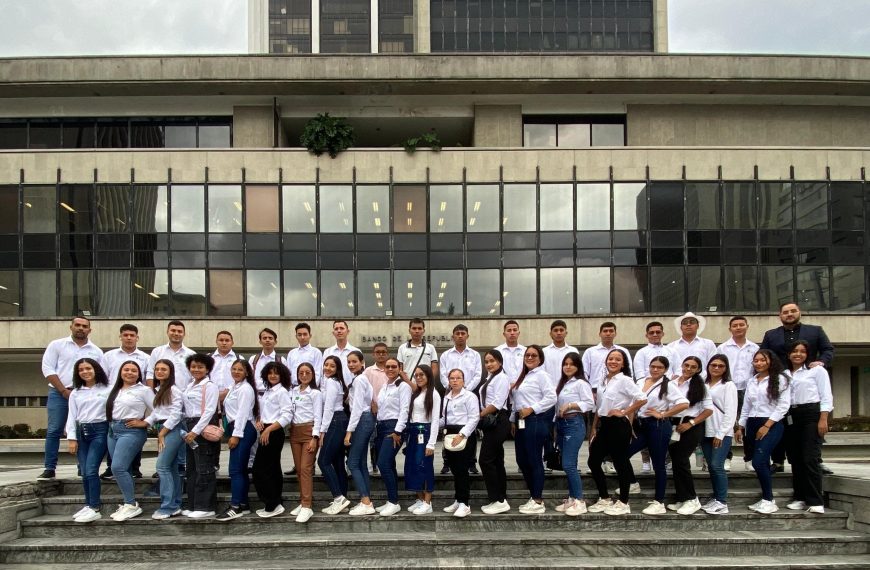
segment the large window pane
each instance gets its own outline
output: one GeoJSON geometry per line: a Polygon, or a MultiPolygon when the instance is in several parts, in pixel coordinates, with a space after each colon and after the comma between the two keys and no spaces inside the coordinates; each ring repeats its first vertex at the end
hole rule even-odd
{"type": "Polygon", "coordinates": [[[537,210],[536,195],[536,186],[532,184],[505,184],[503,206],[504,210],[503,219],[503,231],[533,231],[537,230],[536,215],[537,210]]]}
{"type": "Polygon", "coordinates": [[[219,186],[211,185],[208,189],[208,198],[209,232],[213,233],[242,232],[242,216],[241,187],[235,185],[219,186]]]}
{"type": "Polygon", "coordinates": [[[610,184],[577,184],[577,230],[610,230],[610,184]]]}
{"type": "Polygon", "coordinates": [[[687,271],[688,281],[688,294],[687,305],[690,310],[696,311],[714,312],[722,309],[720,299],[721,285],[720,280],[721,268],[717,266],[690,266],[687,271]]]}
{"type": "Polygon", "coordinates": [[[14,185],[0,186],[0,230],[4,233],[18,233],[18,187],[14,185]]]}
{"type": "Polygon", "coordinates": [[[614,302],[613,311],[619,313],[647,312],[649,305],[646,293],[648,276],[648,267],[619,267],[613,269],[614,293],[614,302]]]}
{"type": "Polygon", "coordinates": [[[19,295],[19,271],[0,271],[0,316],[5,317],[17,317],[19,313],[20,300],[19,295]]]}
{"type": "Polygon", "coordinates": [[[831,302],[830,281],[827,267],[821,266],[801,266],[796,267],[797,301],[803,310],[829,311],[831,302]]]}
{"type": "Polygon", "coordinates": [[[759,268],[759,310],[766,311],[777,311],[782,303],[794,300],[793,266],[763,266],[759,268]]]}
{"type": "Polygon", "coordinates": [[[57,312],[56,298],[57,290],[56,275],[54,271],[24,271],[23,309],[24,316],[56,316],[57,312]]]}
{"type": "Polygon", "coordinates": [[[326,233],[353,233],[353,214],[352,187],[348,185],[320,185],[319,196],[320,231],[326,233]]]}
{"type": "Polygon", "coordinates": [[[316,203],[314,186],[293,185],[295,186],[284,185],[282,189],[283,211],[283,232],[288,233],[306,233],[316,231],[316,203]]]}
{"type": "Polygon", "coordinates": [[[129,270],[100,270],[97,275],[97,291],[94,310],[96,315],[107,316],[128,316],[131,311],[131,279],[129,270]]]}
{"type": "Polygon", "coordinates": [[[86,233],[91,232],[93,228],[91,216],[93,185],[62,185],[59,190],[58,215],[60,233],[86,233]]]}
{"type": "Polygon", "coordinates": [[[94,312],[93,301],[91,291],[91,278],[92,274],[90,270],[67,270],[59,272],[59,299],[58,314],[63,315],[75,315],[85,311],[94,312]]]}
{"type": "Polygon", "coordinates": [[[353,271],[338,270],[334,271],[321,271],[321,315],[326,316],[353,316],[355,311],[354,300],[354,276],[353,271]]]}
{"type": "Polygon", "coordinates": [[[613,206],[614,230],[647,229],[646,201],[646,185],[642,183],[618,183],[613,185],[613,206]]]}
{"type": "Polygon", "coordinates": [[[757,268],[753,266],[724,267],[725,274],[724,285],[724,298],[725,310],[737,312],[744,311],[759,311],[758,298],[759,283],[757,268]]]}
{"type": "Polygon", "coordinates": [[[564,148],[585,148],[589,147],[591,143],[590,132],[590,124],[562,124],[558,125],[558,146],[564,148]]]}
{"type": "Polygon", "coordinates": [[[685,221],[687,229],[719,229],[720,205],[718,197],[718,183],[694,183],[690,182],[685,184],[685,221]]]}
{"type": "Polygon", "coordinates": [[[392,298],[390,286],[390,272],[385,270],[358,271],[358,316],[386,316],[391,307],[390,300],[392,298]]]}
{"type": "Polygon", "coordinates": [[[171,190],[171,232],[201,232],[205,231],[204,204],[204,188],[200,185],[172,185],[171,190]]]}
{"type": "Polygon", "coordinates": [[[625,146],[625,125],[619,124],[592,124],[592,146],[625,146]]]}
{"type": "Polygon", "coordinates": [[[418,316],[426,311],[426,270],[396,270],[394,274],[394,285],[395,289],[394,304],[394,316],[418,316]]]}
{"type": "Polygon", "coordinates": [[[166,185],[134,185],[132,190],[133,200],[133,207],[132,214],[134,221],[134,232],[168,232],[168,191],[166,185]]]}
{"type": "Polygon", "coordinates": [[[592,268],[580,267],[577,271],[577,314],[590,314],[609,313],[611,302],[611,279],[609,267],[596,267],[592,268]]]}
{"type": "Polygon", "coordinates": [[[532,268],[525,269],[504,269],[504,289],[503,293],[504,313],[510,315],[532,315],[537,314],[537,279],[536,270],[532,268]]]}
{"type": "Polygon", "coordinates": [[[556,124],[526,124],[523,126],[524,132],[524,147],[556,147],[556,124]]]}
{"type": "Polygon", "coordinates": [[[426,231],[426,190],[424,186],[410,185],[394,186],[393,209],[393,227],[395,233],[421,233],[426,231]]]}
{"type": "Polygon", "coordinates": [[[794,183],[795,203],[795,228],[800,229],[828,229],[828,190],[827,183],[823,182],[794,183]]]}
{"type": "Polygon", "coordinates": [[[461,232],[463,218],[462,185],[431,185],[430,190],[430,227],[432,233],[455,232],[461,232]]]}
{"type": "Polygon", "coordinates": [[[56,219],[58,211],[55,207],[56,193],[56,186],[24,186],[23,191],[23,232],[28,233],[53,233],[57,232],[56,219]]]}
{"type": "Polygon", "coordinates": [[[755,186],[753,182],[724,182],[722,188],[722,192],[724,216],[724,229],[755,229],[756,223],[758,206],[756,201],[755,186]]]}
{"type": "Polygon", "coordinates": [[[137,270],[133,274],[133,306],[134,314],[141,315],[160,315],[169,313],[169,280],[168,271],[163,269],[155,270],[137,270]]]}
{"type": "Polygon", "coordinates": [[[165,148],[194,148],[197,146],[196,141],[196,125],[167,125],[165,128],[165,148]]]}
{"type": "Polygon", "coordinates": [[[648,190],[650,206],[650,228],[656,230],[682,230],[684,225],[684,207],[682,183],[676,182],[656,182],[650,184],[648,190]]]}
{"type": "Polygon", "coordinates": [[[356,201],[357,233],[386,233],[390,231],[389,220],[389,185],[361,185],[356,188],[356,201]]]}
{"type": "Polygon", "coordinates": [[[209,275],[209,315],[218,316],[233,316],[245,314],[242,275],[242,270],[210,270],[209,275]]]}
{"type": "Polygon", "coordinates": [[[199,125],[198,147],[203,148],[227,148],[231,147],[231,130],[229,126],[225,125],[199,125]]]}
{"type": "Polygon", "coordinates": [[[540,226],[543,231],[573,230],[573,189],[571,184],[540,184],[540,226]]]}
{"type": "Polygon", "coordinates": [[[130,185],[97,185],[96,190],[95,226],[96,232],[123,233],[130,231],[129,223],[128,206],[130,195],[130,185]]]}
{"type": "Polygon", "coordinates": [[[206,314],[206,295],[205,270],[172,270],[171,315],[185,315],[200,316],[206,314]]]}
{"type": "Polygon", "coordinates": [[[281,314],[280,301],[280,270],[247,270],[246,275],[247,297],[247,316],[277,316],[281,314]]]}
{"type": "Polygon", "coordinates": [[[831,182],[831,199],[832,227],[839,230],[864,230],[864,190],[862,182],[831,182]]]}
{"type": "MultiPolygon", "coordinates": [[[[466,305],[466,310],[469,315],[483,315],[500,314],[502,296],[500,292],[500,279],[498,270],[467,270],[467,281],[468,291],[466,305]]],[[[440,296],[446,294],[442,291],[436,291],[433,286],[433,296],[440,296]]]]}
{"type": "Polygon", "coordinates": [[[540,273],[540,292],[541,314],[562,315],[573,313],[574,283],[573,269],[569,267],[562,268],[541,268],[540,273]]]}
{"type": "Polygon", "coordinates": [[[499,185],[468,185],[466,189],[466,219],[467,232],[499,232],[500,224],[499,199],[499,185]]]}
{"type": "Polygon", "coordinates": [[[430,306],[429,314],[434,315],[452,315],[463,314],[464,301],[463,290],[463,275],[461,270],[432,270],[430,276],[430,306]]]}
{"type": "Polygon", "coordinates": [[[865,271],[863,267],[843,266],[834,266],[833,271],[833,293],[831,309],[841,311],[864,311],[867,307],[867,301],[865,283],[865,271]]]}
{"type": "Polygon", "coordinates": [[[279,232],[279,195],[278,186],[272,185],[246,185],[245,190],[245,210],[246,232],[256,233],[279,232]]]}
{"type": "Polygon", "coordinates": [[[758,183],[758,197],[759,229],[790,229],[792,222],[792,184],[777,182],[758,183]]]}
{"type": "Polygon", "coordinates": [[[288,316],[311,317],[318,314],[318,299],[316,270],[299,270],[297,271],[284,271],[284,314],[288,316]]]}
{"type": "Polygon", "coordinates": [[[680,267],[651,267],[650,271],[651,291],[651,310],[655,312],[679,312],[684,310],[685,304],[684,281],[684,269],[680,267]]]}

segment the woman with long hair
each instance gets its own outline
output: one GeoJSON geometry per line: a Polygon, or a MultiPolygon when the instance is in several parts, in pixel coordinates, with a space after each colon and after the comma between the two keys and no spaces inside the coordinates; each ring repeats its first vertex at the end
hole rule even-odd
{"type": "Polygon", "coordinates": [[[249,362],[242,358],[238,358],[230,365],[230,376],[233,382],[223,400],[224,411],[228,423],[227,431],[230,435],[228,442],[230,456],[228,468],[231,486],[230,505],[217,517],[217,521],[228,521],[250,513],[249,495],[250,481],[247,468],[252,448],[257,439],[257,430],[253,421],[260,416],[254,372],[249,362]]]}
{"type": "Polygon", "coordinates": [[[702,508],[707,514],[720,515],[728,513],[728,481],[725,463],[731,447],[733,428],[736,422],[738,402],[738,394],[736,386],[731,378],[729,358],[723,354],[714,354],[708,362],[706,383],[713,407],[713,413],[705,423],[705,435],[701,445],[710,475],[713,497],[702,508]]]}
{"type": "Polygon", "coordinates": [[[824,366],[807,367],[809,344],[802,340],[797,340],[787,348],[791,378],[791,392],[792,398],[784,433],[786,450],[792,469],[793,499],[786,507],[792,510],[806,510],[810,513],[824,514],[824,505],[822,491],[821,448],[824,436],[828,431],[828,417],[833,408],[830,378],[824,366]]]}
{"type": "Polygon", "coordinates": [[[319,446],[320,428],[323,409],[322,395],[317,386],[315,371],[311,364],[304,362],[298,366],[295,374],[298,384],[291,389],[290,396],[292,407],[292,421],[290,425],[290,443],[300,491],[300,504],[290,512],[296,517],[296,523],[306,523],[313,515],[313,481],[315,457],[319,446]]]}
{"type": "Polygon", "coordinates": [[[323,513],[333,515],[338,514],[351,505],[347,498],[348,490],[347,472],[345,468],[344,441],[350,416],[344,406],[349,392],[343,374],[343,364],[337,356],[331,355],[324,358],[321,388],[323,395],[323,411],[320,428],[321,432],[321,447],[317,462],[333,497],[333,501],[326,508],[322,509],[323,513]]]}
{"type": "Polygon", "coordinates": [[[86,505],[73,515],[73,521],[83,523],[91,522],[101,518],[101,482],[99,476],[99,467],[107,448],[108,426],[105,403],[110,391],[108,379],[105,372],[97,361],[91,358],[82,358],[75,362],[73,369],[73,387],[69,399],[69,411],[66,425],[69,453],[76,456],[81,473],[86,505]]]}
{"type": "Polygon", "coordinates": [[[217,504],[216,474],[220,450],[220,443],[207,440],[201,434],[207,425],[214,425],[221,420],[217,414],[219,410],[219,386],[209,378],[214,365],[214,359],[208,354],[195,353],[187,357],[185,361],[191,380],[184,392],[184,413],[187,430],[184,440],[187,445],[186,478],[188,508],[183,510],[181,514],[190,518],[204,518],[214,516],[217,504]]]}
{"type": "Polygon", "coordinates": [[[749,509],[762,514],[770,514],[779,510],[773,498],[770,458],[772,452],[782,437],[784,429],[782,420],[788,411],[791,404],[791,387],[789,379],[784,373],[784,367],[776,354],[767,349],[761,349],[754,355],[753,364],[756,374],[748,381],[742,409],[735,438],[738,443],[743,442],[758,478],[762,493],[761,500],[749,506],[749,509]]]}
{"type": "MultiPolygon", "coordinates": [[[[398,477],[395,458],[402,446],[404,430],[408,420],[408,410],[411,399],[411,384],[403,381],[400,374],[401,364],[396,358],[388,358],[385,363],[385,373],[387,377],[387,383],[380,391],[377,401],[377,435],[376,444],[380,442],[378,449],[378,468],[388,495],[389,510],[398,512],[398,477]]],[[[373,514],[363,498],[357,508],[357,513],[352,510],[350,514],[373,514]]]]}
{"type": "Polygon", "coordinates": [[[257,515],[263,518],[274,517],[285,512],[282,501],[283,481],[283,473],[281,467],[281,456],[285,441],[285,429],[292,421],[293,410],[289,391],[291,387],[291,374],[284,364],[273,361],[266,364],[261,371],[261,378],[266,391],[260,396],[259,408],[260,414],[255,426],[260,433],[258,440],[259,444],[255,457],[252,472],[253,481],[259,498],[264,504],[264,508],[256,511],[257,515]]]}
{"type": "Polygon", "coordinates": [[[583,500],[582,484],[578,467],[579,453],[586,434],[585,414],[594,409],[594,399],[590,383],[586,380],[580,354],[570,351],[563,357],[561,365],[561,376],[556,387],[557,400],[555,417],[557,438],[556,443],[562,454],[562,467],[567,476],[568,496],[556,510],[570,516],[577,516],[587,512],[586,504],[583,500]]]}
{"type": "Polygon", "coordinates": [[[469,467],[474,448],[473,444],[476,439],[476,428],[479,421],[480,404],[476,395],[464,387],[465,382],[463,370],[453,369],[448,374],[448,390],[444,396],[440,424],[445,430],[445,446],[448,446],[448,465],[453,475],[455,484],[455,501],[443,510],[460,518],[466,517],[471,513],[470,504],[470,480],[469,467]],[[462,449],[451,449],[463,445],[462,449]]]}
{"type": "Polygon", "coordinates": [[[479,427],[483,434],[480,449],[479,463],[486,488],[489,503],[480,509],[485,514],[496,514],[509,511],[511,507],[507,501],[507,476],[505,466],[504,442],[509,438],[511,428],[509,407],[510,381],[503,369],[503,356],[499,350],[491,349],[484,354],[483,364],[488,374],[474,391],[478,395],[481,407],[479,427]]]}
{"type": "Polygon", "coordinates": [[[110,516],[116,521],[121,522],[139,515],[142,511],[135,498],[135,482],[130,470],[133,460],[142,450],[147,439],[147,428],[143,421],[152,411],[154,392],[143,383],[142,372],[137,362],[130,360],[124,362],[119,369],[118,376],[106,403],[106,417],[109,422],[109,434],[108,446],[112,461],[111,469],[116,482],[123,495],[124,503],[110,516]]]}
{"type": "MultiPolygon", "coordinates": [[[[345,435],[344,444],[348,451],[347,463],[356,487],[362,497],[370,498],[370,481],[368,467],[369,442],[375,427],[375,420],[370,408],[374,391],[367,377],[362,373],[365,368],[364,358],[361,352],[356,350],[349,353],[347,357],[348,370],[353,374],[348,391],[348,406],[350,410],[350,417],[345,435]]],[[[397,496],[390,495],[386,504],[375,510],[383,516],[389,516],[399,511],[397,496]]]]}
{"type": "Polygon", "coordinates": [[[511,414],[512,428],[515,438],[516,459],[530,494],[530,500],[519,507],[520,514],[542,514],[546,510],[543,500],[543,494],[545,473],[542,459],[544,450],[554,418],[557,399],[554,387],[555,383],[544,368],[544,351],[539,345],[530,345],[525,349],[522,369],[516,381],[511,387],[513,410],[511,414]]]}
{"type": "Polygon", "coordinates": [[[409,403],[406,453],[404,469],[406,489],[417,493],[417,501],[407,510],[414,515],[432,514],[432,494],[434,490],[434,451],[437,440],[441,405],[441,397],[436,388],[434,375],[430,365],[420,364],[414,369],[413,376],[415,387],[409,403]]]}
{"type": "Polygon", "coordinates": [[[588,512],[603,512],[610,515],[630,514],[630,507],[628,503],[629,489],[633,472],[629,460],[628,452],[632,434],[631,418],[638,409],[646,403],[646,396],[633,380],[628,355],[620,349],[612,349],[605,358],[605,376],[602,380],[597,392],[596,413],[591,423],[589,456],[587,462],[599,493],[599,500],[588,508],[588,512]],[[607,456],[611,457],[619,482],[619,498],[614,503],[611,499],[602,465],[607,456]]]}

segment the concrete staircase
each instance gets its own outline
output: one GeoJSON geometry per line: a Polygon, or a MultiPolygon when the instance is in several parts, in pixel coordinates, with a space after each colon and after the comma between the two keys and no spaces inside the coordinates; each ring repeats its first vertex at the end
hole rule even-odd
{"type": "MultiPolygon", "coordinates": [[[[539,516],[520,515],[515,509],[529,498],[519,475],[509,476],[511,512],[494,516],[483,515],[478,508],[487,502],[482,478],[473,477],[472,515],[461,520],[440,511],[452,501],[452,478],[437,476],[434,515],[414,516],[403,511],[392,517],[328,516],[318,512],[331,498],[321,477],[315,483],[315,517],[303,526],[287,514],[267,520],[251,515],[227,523],[181,518],[155,522],[149,516],[158,506],[158,499],[140,498],[144,515],[120,524],[107,517],[121,499],[114,483],[103,484],[104,519],[90,524],[75,524],[70,516],[84,504],[79,480],[71,479],[41,484],[41,504],[32,517],[20,521],[18,537],[0,545],[0,563],[16,569],[98,569],[123,566],[133,570],[225,568],[557,568],[561,567],[670,569],[679,568],[870,568],[870,535],[847,529],[848,513],[830,510],[822,516],[785,510],[789,497],[790,476],[775,477],[776,499],[782,510],[772,515],[758,515],[745,507],[760,498],[754,474],[738,471],[730,474],[730,515],[648,516],[639,513],[651,499],[652,478],[640,475],[642,494],[631,496],[632,514],[621,518],[592,513],[571,519],[552,508],[565,496],[564,474],[548,476],[546,493],[547,513],[539,516]]],[[[296,480],[291,477],[284,480],[287,511],[296,505],[296,480]]],[[[710,492],[708,476],[699,472],[697,481],[702,499],[710,492]]],[[[229,483],[222,477],[219,484],[221,506],[228,500],[229,483]]],[[[378,477],[374,476],[374,502],[386,500],[378,477]]],[[[587,498],[595,496],[591,479],[583,477],[587,498]]],[[[138,481],[139,497],[150,482],[138,481]]],[[[403,507],[411,503],[409,494],[402,493],[403,507]]]]}

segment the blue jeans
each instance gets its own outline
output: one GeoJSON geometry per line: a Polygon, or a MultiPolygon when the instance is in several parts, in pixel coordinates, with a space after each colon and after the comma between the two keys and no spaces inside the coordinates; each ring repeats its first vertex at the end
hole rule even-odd
{"type": "Polygon", "coordinates": [[[562,465],[567,477],[569,497],[573,499],[583,499],[582,484],[578,467],[579,453],[586,434],[585,419],[580,413],[570,417],[556,420],[557,432],[557,444],[562,453],[562,465]]]}
{"type": "Polygon", "coordinates": [[[405,432],[406,442],[406,454],[404,466],[406,489],[419,492],[432,492],[434,488],[434,455],[426,455],[426,445],[429,439],[431,427],[429,423],[410,424],[405,432]],[[418,443],[418,435],[423,435],[423,443],[418,443]]]}
{"type": "Polygon", "coordinates": [[[346,496],[348,491],[348,482],[344,459],[344,439],[348,422],[348,418],[344,411],[335,412],[322,443],[317,462],[333,497],[346,496]]]}
{"type": "MultiPolygon", "coordinates": [[[[230,505],[235,506],[247,506],[249,502],[249,495],[250,481],[247,470],[251,449],[257,438],[257,430],[251,422],[247,420],[243,436],[239,441],[236,447],[230,451],[229,467],[228,468],[231,486],[231,498],[230,505]]],[[[227,433],[232,434],[234,427],[234,422],[230,422],[227,429],[227,433]]]]}
{"type": "Polygon", "coordinates": [[[670,439],[673,429],[670,419],[660,419],[648,417],[639,419],[640,427],[629,447],[628,454],[629,458],[643,449],[648,449],[653,467],[655,479],[655,501],[664,502],[667,483],[666,461],[670,439]]]}
{"type": "Polygon", "coordinates": [[[99,468],[107,448],[108,422],[100,422],[77,424],[76,435],[78,443],[77,458],[82,478],[86,505],[99,512],[101,505],[101,483],[99,477],[99,468]]]}
{"type": "Polygon", "coordinates": [[[545,473],[542,459],[544,447],[546,443],[554,415],[554,408],[542,413],[526,416],[524,429],[516,429],[515,442],[516,459],[532,498],[537,500],[543,498],[543,493],[545,473]]]}
{"type": "Polygon", "coordinates": [[[720,447],[713,448],[713,437],[705,437],[702,443],[702,449],[708,468],[710,475],[714,498],[722,503],[727,503],[728,493],[728,482],[727,473],[724,468],[724,463],[731,450],[732,436],[727,436],[722,439],[720,447]]]}
{"type": "Polygon", "coordinates": [[[782,437],[784,429],[782,422],[776,422],[770,429],[763,439],[756,441],[756,432],[769,418],[757,417],[749,417],[747,423],[744,438],[744,446],[749,454],[762,491],[762,498],[766,500],[773,500],[772,483],[772,474],[770,470],[770,456],[782,437]]]}
{"type": "Polygon", "coordinates": [[[368,453],[371,434],[374,430],[375,422],[374,417],[370,410],[362,413],[356,428],[351,437],[351,443],[348,454],[347,463],[348,468],[351,472],[355,485],[361,497],[370,497],[370,483],[367,457],[368,453]]]}
{"type": "Polygon", "coordinates": [[[379,451],[377,464],[387,492],[389,502],[394,503],[398,503],[398,478],[396,464],[396,457],[403,444],[395,445],[393,439],[388,436],[394,432],[398,420],[392,419],[377,422],[378,439],[382,442],[379,451]]]}
{"type": "Polygon", "coordinates": [[[108,441],[109,451],[112,457],[112,472],[121,491],[126,504],[135,504],[135,483],[129,468],[137,454],[141,452],[147,438],[147,431],[143,428],[127,428],[124,421],[111,421],[111,435],[108,441]]]}
{"type": "Polygon", "coordinates": [[[183,489],[178,462],[178,449],[185,450],[186,446],[183,441],[183,430],[179,424],[164,437],[164,448],[160,453],[157,459],[157,471],[159,478],[161,504],[158,510],[162,513],[171,514],[180,508],[183,489]]]}
{"type": "Polygon", "coordinates": [[[68,414],[68,400],[52,386],[49,388],[47,402],[47,430],[45,440],[45,451],[44,468],[47,470],[56,470],[58,459],[60,440],[63,436],[68,414]]]}

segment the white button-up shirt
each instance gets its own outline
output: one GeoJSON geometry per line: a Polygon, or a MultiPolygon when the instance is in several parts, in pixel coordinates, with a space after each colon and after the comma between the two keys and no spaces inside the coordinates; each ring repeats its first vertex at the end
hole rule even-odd
{"type": "Polygon", "coordinates": [[[84,345],[80,346],[70,336],[51,341],[47,347],[42,360],[42,375],[47,378],[52,375],[57,375],[64,387],[71,388],[74,372],[73,368],[76,361],[82,358],[91,358],[98,362],[105,371],[106,368],[102,350],[89,340],[84,345]]]}
{"type": "Polygon", "coordinates": [[[264,381],[261,377],[262,371],[267,364],[271,362],[278,362],[281,364],[287,365],[286,359],[275,351],[268,355],[267,355],[262,352],[248,358],[254,372],[254,377],[258,392],[264,391],[266,387],[264,381]]]}
{"type": "Polygon", "coordinates": [[[757,376],[750,380],[747,386],[740,418],[739,425],[745,427],[749,417],[767,418],[774,422],[782,420],[791,405],[791,387],[789,381],[783,374],[776,379],[780,388],[778,401],[771,401],[768,396],[767,390],[770,379],[768,375],[759,381],[757,376]]]}
{"type": "Polygon", "coordinates": [[[265,391],[259,398],[260,421],[266,426],[270,425],[276,422],[284,428],[292,422],[293,418],[293,407],[289,392],[280,384],[275,384],[265,391]]]}
{"type": "Polygon", "coordinates": [[[667,358],[669,362],[669,368],[665,373],[671,376],[678,373],[681,363],[676,363],[677,358],[671,349],[663,344],[650,344],[638,350],[633,360],[633,365],[632,369],[633,375],[636,380],[645,380],[649,375],[649,364],[654,357],[663,356],[667,358]]]}
{"type": "Polygon", "coordinates": [[[705,422],[705,436],[722,440],[726,437],[731,437],[736,420],[738,403],[737,387],[734,382],[720,382],[713,385],[708,384],[708,389],[713,406],[713,414],[705,422]]]}
{"type": "Polygon", "coordinates": [[[292,406],[292,414],[291,423],[302,424],[313,422],[312,435],[318,435],[321,433],[322,423],[323,404],[321,391],[310,387],[304,388],[300,385],[292,388],[289,394],[292,406]]]}
{"type": "Polygon", "coordinates": [[[201,418],[190,431],[199,435],[205,427],[211,420],[217,409],[219,398],[219,390],[216,384],[207,377],[197,384],[191,382],[184,391],[184,414],[185,418],[201,418]],[[203,405],[203,396],[205,404],[203,405]]]}
{"type": "Polygon", "coordinates": [[[343,376],[346,380],[352,378],[353,376],[347,365],[347,358],[350,353],[354,351],[359,351],[359,349],[348,342],[343,349],[338,348],[337,344],[328,348],[323,351],[323,359],[329,356],[337,356],[342,363],[343,376]]]}
{"type": "Polygon", "coordinates": [[[216,383],[221,391],[231,389],[235,382],[232,377],[231,372],[232,365],[239,357],[232,349],[225,355],[221,355],[218,350],[211,354],[215,362],[213,369],[210,374],[210,378],[216,383]]]}
{"type": "MultiPolygon", "coordinates": [[[[557,416],[564,405],[575,404],[579,405],[579,410],[571,410],[570,413],[585,413],[594,409],[594,399],[590,383],[584,379],[574,377],[568,380],[557,395],[556,414],[557,416]]],[[[554,421],[558,418],[554,417],[554,421]]]]}
{"type": "Polygon", "coordinates": [[[150,414],[153,409],[154,392],[144,384],[138,383],[128,388],[122,387],[118,393],[113,403],[112,414],[113,421],[136,419],[144,419],[150,414]]]}
{"type": "Polygon", "coordinates": [[[585,374],[593,389],[598,389],[607,373],[605,364],[607,356],[612,350],[618,349],[623,351],[628,359],[629,364],[631,361],[631,353],[623,347],[615,344],[610,347],[606,347],[600,343],[586,349],[583,354],[582,359],[585,374]]]}
{"type": "Polygon", "coordinates": [[[645,399],[645,395],[642,390],[638,387],[633,379],[626,375],[619,373],[608,380],[606,376],[598,387],[597,396],[597,413],[599,417],[604,417],[609,415],[612,410],[617,409],[625,409],[637,402],[645,399]]]}
{"type": "Polygon", "coordinates": [[[252,387],[245,379],[235,384],[235,381],[224,399],[223,406],[227,421],[234,423],[232,436],[241,438],[244,437],[244,432],[247,422],[253,421],[253,406],[257,395],[252,387]]]}
{"type": "Polygon", "coordinates": [[[524,345],[519,344],[515,347],[508,347],[506,343],[504,343],[494,348],[503,355],[503,369],[509,380],[512,383],[516,381],[522,371],[524,355],[526,348],[524,345]]]}
{"type": "Polygon", "coordinates": [[[481,410],[490,405],[494,406],[499,411],[506,409],[509,396],[511,383],[506,374],[502,371],[497,374],[488,382],[484,380],[485,384],[481,388],[479,392],[481,403],[481,410]]]}
{"type": "Polygon", "coordinates": [[[329,377],[325,379],[320,387],[323,393],[322,404],[323,402],[323,410],[321,424],[321,429],[324,434],[329,428],[335,412],[340,411],[344,411],[344,390],[340,381],[335,377],[329,377]]]}
{"type": "Polygon", "coordinates": [[[580,354],[578,349],[567,344],[562,347],[557,347],[553,343],[543,348],[544,358],[544,367],[554,383],[554,388],[558,383],[562,375],[562,362],[565,356],[569,353],[573,353],[580,354]]]}
{"type": "Polygon", "coordinates": [[[399,346],[397,353],[397,358],[402,364],[404,370],[410,379],[413,377],[413,372],[418,363],[429,365],[433,362],[439,362],[437,353],[433,345],[424,342],[420,345],[415,346],[409,341],[399,346]]]}
{"type": "Polygon", "coordinates": [[[66,425],[67,440],[77,440],[76,423],[93,423],[106,421],[106,403],[112,387],[105,385],[95,385],[91,388],[83,387],[72,390],[68,402],[69,410],[66,425]]]}
{"type": "Polygon", "coordinates": [[[450,371],[454,369],[459,369],[463,371],[465,382],[465,387],[470,390],[474,390],[481,381],[482,372],[481,357],[479,353],[470,347],[466,346],[464,350],[460,352],[455,346],[442,353],[439,364],[439,373],[442,386],[446,389],[448,386],[448,376],[450,371]]]}
{"type": "Polygon", "coordinates": [[[732,381],[735,383],[737,390],[745,390],[747,383],[755,374],[754,368],[752,362],[755,353],[759,350],[759,346],[755,343],[747,339],[741,348],[732,338],[718,346],[716,351],[728,357],[729,361],[729,368],[732,381]]]}
{"type": "Polygon", "coordinates": [[[649,417],[652,410],[662,413],[666,412],[677,405],[689,403],[682,391],[678,389],[675,382],[668,382],[668,388],[666,394],[660,398],[660,393],[663,380],[661,379],[656,382],[648,389],[644,390],[646,379],[636,381],[636,385],[645,395],[647,402],[638,410],[638,417],[649,417]]]}
{"type": "MultiPolygon", "coordinates": [[[[438,430],[440,421],[441,397],[437,390],[433,392],[433,398],[431,414],[427,415],[425,407],[425,393],[421,393],[413,400],[409,423],[412,424],[424,424],[428,423],[430,426],[430,433],[426,448],[434,450],[438,435],[438,430]]],[[[417,437],[418,433],[409,426],[408,433],[408,437],[417,437]]]]}
{"type": "Polygon", "coordinates": [[[168,359],[173,362],[175,378],[175,384],[184,392],[192,380],[186,365],[186,358],[196,353],[182,344],[178,350],[172,349],[168,343],[154,348],[149,359],[148,370],[146,374],[146,380],[154,380],[154,367],[159,359],[168,359]]]}
{"type": "Polygon", "coordinates": [[[349,389],[350,411],[351,411],[347,431],[352,433],[357,426],[361,417],[364,412],[371,412],[371,406],[373,394],[373,390],[371,385],[364,373],[355,377],[349,389]]]}
{"type": "MultiPolygon", "coordinates": [[[[713,404],[705,383],[704,388],[704,395],[701,400],[696,403],[680,413],[677,417],[697,417],[705,410],[713,410],[713,404]]],[[[673,382],[673,383],[682,394],[687,397],[691,382],[691,380],[687,380],[681,383],[677,381],[673,382]]]]}
{"type": "Polygon", "coordinates": [[[119,347],[105,352],[104,357],[105,370],[109,379],[110,383],[114,383],[118,376],[122,364],[127,361],[131,361],[135,362],[139,365],[143,383],[144,382],[148,367],[149,355],[143,351],[137,348],[132,352],[128,353],[119,347]]]}
{"type": "Polygon", "coordinates": [[[711,340],[697,336],[690,342],[685,341],[682,337],[672,342],[667,345],[673,352],[678,362],[671,368],[675,371],[680,370],[683,361],[690,356],[695,356],[699,358],[702,364],[701,369],[704,370],[709,360],[716,352],[716,346],[711,340]]]}
{"type": "Polygon", "coordinates": [[[298,385],[297,372],[298,366],[303,363],[309,363],[313,366],[315,381],[319,387],[323,371],[323,353],[317,348],[309,344],[304,347],[300,346],[289,351],[286,360],[291,373],[291,377],[294,385],[298,385]]]}
{"type": "Polygon", "coordinates": [[[463,426],[458,432],[468,438],[473,434],[479,421],[479,402],[477,396],[472,392],[464,388],[457,394],[453,394],[452,390],[447,392],[444,397],[444,402],[443,406],[444,410],[440,423],[443,426],[463,426]]]}
{"type": "Polygon", "coordinates": [[[398,386],[394,383],[389,383],[382,388],[377,400],[378,406],[377,421],[397,420],[396,426],[393,431],[400,434],[405,428],[407,421],[412,391],[409,385],[402,381],[398,381],[398,386]]]}
{"type": "Polygon", "coordinates": [[[804,366],[791,373],[791,390],[792,400],[791,405],[796,405],[820,402],[820,412],[831,412],[833,408],[833,400],[829,375],[823,366],[818,366],[811,368],[804,366]]]}
{"type": "Polygon", "coordinates": [[[180,424],[183,417],[184,405],[184,397],[183,393],[178,387],[173,385],[170,389],[170,400],[168,404],[155,406],[150,415],[145,420],[148,424],[153,426],[156,423],[163,422],[163,427],[170,431],[180,424]]]}
{"type": "Polygon", "coordinates": [[[557,401],[556,393],[552,381],[542,365],[529,371],[518,388],[514,388],[511,392],[511,396],[513,403],[511,417],[511,422],[516,419],[518,411],[524,408],[531,408],[535,414],[541,414],[553,408],[557,401]]]}

